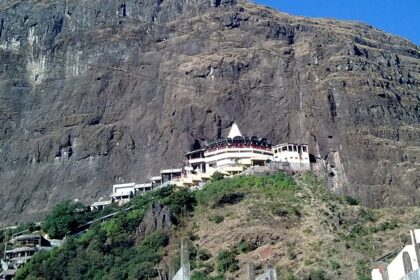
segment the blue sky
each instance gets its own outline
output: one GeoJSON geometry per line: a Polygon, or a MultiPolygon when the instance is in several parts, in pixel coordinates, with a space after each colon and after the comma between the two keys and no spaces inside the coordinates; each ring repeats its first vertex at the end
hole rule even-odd
{"type": "Polygon", "coordinates": [[[404,37],[416,44],[420,46],[420,0],[255,0],[256,3],[270,6],[278,10],[291,14],[312,17],[324,17],[348,20],[355,20],[363,22],[390,33],[396,34],[404,37]]]}

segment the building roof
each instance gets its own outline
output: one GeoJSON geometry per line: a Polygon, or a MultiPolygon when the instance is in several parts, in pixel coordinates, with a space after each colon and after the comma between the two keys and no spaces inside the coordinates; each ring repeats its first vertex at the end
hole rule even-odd
{"type": "Polygon", "coordinates": [[[228,138],[232,138],[232,139],[237,136],[243,136],[240,131],[237,124],[235,123],[233,123],[229,133],[228,138]]]}
{"type": "Polygon", "coordinates": [[[16,253],[30,251],[36,251],[36,249],[32,247],[22,247],[18,248],[11,250],[6,251],[6,253],[16,253]]]}
{"type": "Polygon", "coordinates": [[[106,201],[100,201],[94,202],[91,206],[93,207],[98,206],[102,206],[109,205],[113,202],[110,200],[106,201]]]}
{"type": "Polygon", "coordinates": [[[41,235],[19,235],[21,236],[17,236],[11,240],[12,243],[17,241],[30,240],[37,240],[41,238],[41,235]]]}
{"type": "Polygon", "coordinates": [[[150,178],[150,181],[160,181],[161,180],[161,176],[154,176],[150,178]]]}
{"type": "Polygon", "coordinates": [[[148,188],[152,187],[152,183],[144,183],[142,184],[137,184],[135,185],[135,189],[148,188]]]}
{"type": "Polygon", "coordinates": [[[0,276],[14,276],[16,274],[17,270],[15,269],[9,269],[2,271],[0,274],[0,276]]]}
{"type": "Polygon", "coordinates": [[[126,183],[122,184],[115,184],[114,183],[113,188],[121,188],[130,187],[134,187],[136,183],[126,183]]]}
{"type": "Polygon", "coordinates": [[[182,168],[178,168],[176,169],[171,169],[161,170],[160,173],[163,174],[177,173],[181,173],[182,172],[182,168]]]}
{"type": "Polygon", "coordinates": [[[190,151],[184,154],[185,156],[197,154],[201,153],[206,151],[206,149],[202,148],[204,149],[201,149],[190,151]]]}
{"type": "Polygon", "coordinates": [[[282,146],[294,145],[297,146],[308,146],[308,144],[304,143],[303,144],[289,143],[281,143],[283,144],[278,144],[272,147],[276,148],[282,146]]]}
{"type": "Polygon", "coordinates": [[[126,196],[130,196],[134,194],[134,189],[130,189],[132,190],[119,190],[116,192],[112,193],[110,197],[112,198],[115,197],[126,196]]]}

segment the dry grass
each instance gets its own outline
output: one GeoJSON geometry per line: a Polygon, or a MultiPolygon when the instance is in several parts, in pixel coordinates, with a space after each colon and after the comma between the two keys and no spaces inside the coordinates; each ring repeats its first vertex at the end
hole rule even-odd
{"type": "MultiPolygon", "coordinates": [[[[361,206],[353,206],[323,189],[322,183],[312,178],[305,177],[297,177],[298,190],[290,201],[269,197],[263,193],[249,193],[244,200],[237,204],[214,208],[207,206],[200,206],[195,212],[180,235],[194,235],[194,243],[198,248],[206,250],[214,257],[207,262],[216,263],[215,257],[220,251],[236,249],[241,241],[255,244],[257,248],[251,252],[239,253],[237,257],[241,269],[229,275],[244,280],[246,262],[254,262],[259,269],[264,265],[259,258],[258,251],[269,246],[274,250],[269,262],[277,268],[280,280],[288,273],[293,273],[298,280],[312,271],[321,270],[325,272],[328,279],[364,279],[374,266],[373,261],[393,250],[397,250],[407,242],[408,230],[417,227],[413,223],[420,214],[420,208],[403,208],[367,209],[361,206]],[[277,208],[293,209],[298,209],[298,214],[285,213],[275,214],[277,208]],[[208,220],[210,215],[221,215],[225,218],[220,224],[208,220]],[[387,221],[392,225],[387,228],[387,221]]],[[[217,274],[214,270],[213,275],[217,274]]]]}

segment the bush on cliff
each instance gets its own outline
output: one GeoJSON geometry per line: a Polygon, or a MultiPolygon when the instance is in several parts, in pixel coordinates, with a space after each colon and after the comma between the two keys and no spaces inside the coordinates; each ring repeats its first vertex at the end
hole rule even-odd
{"type": "Polygon", "coordinates": [[[88,213],[85,213],[85,206],[78,202],[73,202],[67,201],[57,205],[53,208],[51,213],[45,219],[42,225],[42,229],[52,238],[63,238],[68,232],[73,230],[87,222],[92,218],[88,213]]]}

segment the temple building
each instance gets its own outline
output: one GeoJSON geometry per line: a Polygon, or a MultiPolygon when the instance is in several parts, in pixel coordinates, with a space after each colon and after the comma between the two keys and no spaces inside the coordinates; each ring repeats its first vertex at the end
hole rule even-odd
{"type": "MultiPolygon", "coordinates": [[[[245,136],[241,133],[237,124],[233,123],[228,136],[216,139],[208,140],[204,148],[185,153],[186,161],[186,168],[192,175],[208,177],[212,175],[215,171],[231,176],[240,174],[248,169],[263,168],[293,171],[305,171],[311,169],[308,145],[304,144],[282,144],[274,146],[266,139],[255,136],[245,136]]],[[[195,184],[185,179],[183,180],[190,184],[195,184]]]]}
{"type": "Polygon", "coordinates": [[[113,190],[111,196],[111,200],[116,203],[120,205],[126,203],[134,196],[135,192],[135,187],[136,183],[127,183],[125,184],[117,184],[113,185],[113,190]]]}
{"type": "Polygon", "coordinates": [[[232,126],[227,138],[214,139],[207,142],[207,148],[204,154],[206,161],[206,169],[210,171],[223,171],[228,173],[231,175],[237,175],[244,171],[244,169],[254,166],[265,166],[267,162],[271,160],[273,156],[271,145],[267,139],[255,136],[249,137],[242,135],[236,123],[235,122],[232,126]]]}
{"type": "Polygon", "coordinates": [[[101,202],[97,202],[91,206],[94,209],[99,209],[108,205],[114,202],[121,205],[129,201],[134,195],[143,194],[154,189],[172,185],[179,187],[196,188],[201,188],[210,180],[215,172],[218,172],[228,176],[257,172],[276,172],[280,170],[295,171],[305,171],[311,169],[309,158],[308,144],[282,144],[274,146],[265,138],[254,136],[244,136],[241,132],[237,124],[234,122],[227,136],[214,139],[208,140],[203,148],[190,151],[184,154],[186,159],[182,168],[166,169],[160,171],[160,176],[155,176],[150,178],[148,183],[142,184],[131,183],[114,185],[111,197],[111,201],[101,202]]]}

